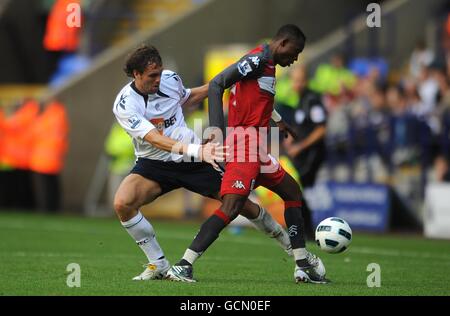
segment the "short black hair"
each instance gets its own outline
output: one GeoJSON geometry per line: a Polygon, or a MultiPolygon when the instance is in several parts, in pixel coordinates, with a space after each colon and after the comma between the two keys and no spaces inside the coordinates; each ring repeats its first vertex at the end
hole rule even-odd
{"type": "Polygon", "coordinates": [[[128,56],[123,70],[129,77],[134,78],[133,72],[136,70],[140,73],[143,73],[146,67],[150,64],[155,64],[161,67],[162,63],[162,59],[157,49],[153,46],[144,44],[139,47],[128,56]]]}
{"type": "Polygon", "coordinates": [[[306,37],[302,30],[296,25],[292,24],[288,24],[281,26],[277,32],[274,38],[276,40],[287,38],[290,40],[297,41],[304,44],[306,41],[306,37]]]}

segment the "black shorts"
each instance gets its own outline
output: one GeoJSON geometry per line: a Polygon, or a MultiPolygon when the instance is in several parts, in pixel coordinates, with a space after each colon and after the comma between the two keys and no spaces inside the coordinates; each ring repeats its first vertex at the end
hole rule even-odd
{"type": "Polygon", "coordinates": [[[154,160],[143,158],[138,158],[134,167],[130,172],[132,174],[137,174],[156,182],[161,186],[162,191],[161,195],[182,187],[191,191],[207,197],[213,197],[217,196],[220,190],[222,177],[220,173],[209,164],[204,162],[179,162],[154,160]]]}

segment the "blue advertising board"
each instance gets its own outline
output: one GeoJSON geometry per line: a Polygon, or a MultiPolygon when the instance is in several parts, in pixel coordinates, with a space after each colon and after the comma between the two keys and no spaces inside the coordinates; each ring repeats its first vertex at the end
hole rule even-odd
{"type": "Polygon", "coordinates": [[[389,192],[388,187],[382,184],[325,182],[319,183],[313,188],[305,190],[305,196],[309,206],[312,211],[312,217],[315,227],[321,221],[328,217],[339,217],[345,219],[349,224],[353,230],[379,232],[383,232],[388,230],[390,205],[389,192]]]}

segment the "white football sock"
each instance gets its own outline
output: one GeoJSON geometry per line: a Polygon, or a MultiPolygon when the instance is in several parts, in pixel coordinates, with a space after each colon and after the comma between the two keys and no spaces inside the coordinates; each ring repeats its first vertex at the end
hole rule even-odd
{"type": "Polygon", "coordinates": [[[183,259],[190,263],[191,265],[200,257],[202,253],[198,253],[188,248],[185,252],[182,258],[183,259]]]}
{"type": "Polygon", "coordinates": [[[152,226],[148,220],[138,211],[138,214],[130,220],[125,222],[121,222],[122,225],[133,238],[145,254],[149,262],[153,263],[165,256],[161,248],[156,239],[154,230],[152,226]]]}
{"type": "Polygon", "coordinates": [[[295,261],[306,259],[308,251],[307,252],[306,248],[295,248],[297,249],[293,249],[293,252],[295,261]]]}
{"type": "Polygon", "coordinates": [[[271,237],[276,239],[285,250],[290,248],[290,240],[288,235],[281,225],[273,219],[273,218],[263,207],[259,206],[260,211],[258,217],[250,220],[257,228],[259,230],[267,234],[271,237]]]}

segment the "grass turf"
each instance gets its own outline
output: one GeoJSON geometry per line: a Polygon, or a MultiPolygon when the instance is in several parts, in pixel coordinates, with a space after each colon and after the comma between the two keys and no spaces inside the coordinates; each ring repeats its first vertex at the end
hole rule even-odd
{"type": "MultiPolygon", "coordinates": [[[[293,262],[279,247],[275,242],[253,229],[245,229],[241,235],[234,235],[227,229],[195,265],[195,276],[199,281],[196,285],[165,281],[135,282],[130,279],[142,271],[145,258],[133,241],[115,219],[93,219],[65,216],[34,215],[15,213],[0,213],[0,295],[219,295],[223,296],[308,295],[450,295],[450,242],[424,239],[419,237],[405,236],[355,234],[350,249],[342,254],[333,255],[322,253],[314,243],[308,244],[310,250],[321,256],[327,269],[327,275],[333,282],[327,285],[295,284],[293,280],[293,262]],[[81,288],[70,288],[65,284],[69,273],[65,270],[69,263],[78,263],[81,268],[81,288]],[[378,263],[381,268],[381,288],[369,288],[365,282],[370,273],[366,270],[369,263],[378,263]]],[[[153,221],[153,225],[167,257],[173,263],[179,259],[199,228],[199,223],[153,221]]]]}

